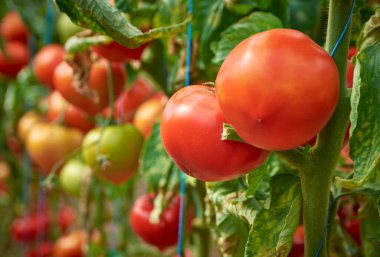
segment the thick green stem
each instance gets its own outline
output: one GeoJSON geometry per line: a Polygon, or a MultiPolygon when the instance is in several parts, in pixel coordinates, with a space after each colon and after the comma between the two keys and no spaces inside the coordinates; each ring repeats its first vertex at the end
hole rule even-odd
{"type": "MultiPolygon", "coordinates": [[[[347,57],[349,42],[349,30],[348,30],[334,56],[340,75],[340,92],[339,101],[333,116],[329,122],[319,135],[316,147],[312,149],[311,160],[306,167],[300,170],[303,199],[303,219],[305,234],[305,257],[315,257],[322,243],[320,251],[319,257],[325,257],[329,256],[326,240],[322,241],[324,238],[328,212],[329,198],[333,174],[338,161],[343,142],[345,131],[348,125],[349,105],[349,97],[346,88],[346,73],[347,57]]],[[[343,0],[331,0],[330,5],[326,47],[328,52],[332,50],[339,37],[342,32],[348,18],[351,1],[343,0]]],[[[329,214],[334,216],[334,213],[329,214]]]]}

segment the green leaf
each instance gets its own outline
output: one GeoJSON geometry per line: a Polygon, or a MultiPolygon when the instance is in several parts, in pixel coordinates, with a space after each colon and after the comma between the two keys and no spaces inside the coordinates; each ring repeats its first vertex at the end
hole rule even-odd
{"type": "Polygon", "coordinates": [[[254,9],[258,9],[262,10],[266,9],[271,5],[272,1],[273,0],[236,0],[232,1],[226,1],[226,8],[230,10],[240,14],[245,15],[252,11],[254,9]]]}
{"type": "Polygon", "coordinates": [[[357,56],[354,77],[354,86],[351,98],[351,113],[350,118],[351,122],[350,137],[350,155],[355,164],[354,171],[354,175],[352,179],[345,179],[337,177],[336,182],[343,187],[351,189],[357,188],[364,184],[370,177],[376,167],[380,154],[380,73],[379,69],[380,65],[380,40],[377,43],[364,49],[357,56]]]}
{"type": "Polygon", "coordinates": [[[260,12],[255,12],[250,15],[242,19],[236,23],[232,25],[222,32],[220,41],[213,43],[212,50],[215,54],[213,62],[217,64],[221,64],[232,49],[245,39],[257,33],[267,30],[282,27],[282,23],[277,17],[270,13],[260,12]]]}
{"type": "Polygon", "coordinates": [[[288,174],[281,174],[273,176],[271,181],[272,193],[272,197],[269,210],[263,209],[257,214],[253,224],[251,227],[247,244],[245,250],[245,256],[248,257],[253,256],[257,257],[278,256],[287,256],[291,248],[293,240],[293,235],[300,222],[301,206],[301,189],[299,177],[288,174]]]}
{"type": "Polygon", "coordinates": [[[236,132],[233,127],[229,124],[227,123],[223,123],[223,128],[221,140],[230,140],[240,142],[244,142],[236,132]]]}
{"type": "Polygon", "coordinates": [[[151,135],[145,144],[142,151],[141,164],[139,172],[143,177],[151,191],[156,191],[159,186],[161,179],[167,176],[171,169],[173,162],[168,155],[165,150],[162,144],[160,133],[160,125],[158,122],[153,128],[151,135]]]}
{"type": "Polygon", "coordinates": [[[380,39],[380,8],[377,8],[375,13],[364,25],[360,33],[359,37],[357,41],[357,46],[359,51],[365,49],[365,48],[377,43],[380,39]]]}
{"type": "Polygon", "coordinates": [[[373,199],[368,199],[366,204],[360,213],[361,219],[361,232],[362,244],[364,252],[365,257],[375,257],[380,256],[380,217],[376,207],[376,200],[372,198],[373,199]]]}
{"type": "Polygon", "coordinates": [[[95,32],[102,34],[106,34],[124,46],[133,48],[158,38],[168,35],[178,33],[185,30],[190,19],[189,17],[183,22],[165,27],[157,28],[152,29],[144,33],[130,23],[118,9],[110,5],[108,1],[100,0],[84,0],[80,1],[70,0],[55,0],[60,10],[66,13],[74,23],[80,26],[91,29],[95,32]]]}

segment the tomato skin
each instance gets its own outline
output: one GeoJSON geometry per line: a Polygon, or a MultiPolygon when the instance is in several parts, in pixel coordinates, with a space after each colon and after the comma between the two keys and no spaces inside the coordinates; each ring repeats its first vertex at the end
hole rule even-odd
{"type": "Polygon", "coordinates": [[[86,164],[92,168],[95,174],[108,181],[115,184],[119,184],[123,183],[134,175],[137,169],[139,162],[139,157],[142,147],[143,141],[143,137],[137,129],[129,124],[122,126],[109,126],[105,128],[96,128],[90,131],[84,138],[82,146],[82,155],[86,164]],[[99,162],[99,157],[105,157],[104,163],[99,162]]]}
{"type": "Polygon", "coordinates": [[[58,213],[58,224],[62,232],[65,233],[72,224],[74,223],[76,216],[75,212],[71,206],[65,206],[61,208],[60,209],[58,213]]]}
{"type": "Polygon", "coordinates": [[[28,31],[18,12],[14,11],[11,11],[6,14],[1,21],[0,26],[0,36],[4,38],[7,41],[17,41],[21,42],[25,44],[27,43],[28,31]]]}
{"type": "Polygon", "coordinates": [[[14,239],[21,242],[26,242],[31,241],[37,238],[40,233],[43,233],[45,236],[48,232],[50,227],[50,223],[49,218],[47,213],[40,213],[38,214],[31,214],[31,215],[13,220],[11,227],[11,232],[14,239]]]}
{"type": "Polygon", "coordinates": [[[352,88],[353,86],[353,81],[354,69],[354,65],[350,62],[352,61],[348,61],[347,63],[346,80],[346,87],[348,88],[352,88]]]}
{"type": "Polygon", "coordinates": [[[128,48],[122,45],[121,45],[115,41],[112,41],[111,43],[104,45],[93,46],[92,48],[93,52],[97,53],[100,56],[111,61],[118,62],[127,62],[131,60],[140,60],[143,52],[144,50],[148,45],[149,44],[144,44],[136,48],[128,48]]]}
{"type": "Polygon", "coordinates": [[[221,181],[228,180],[239,177],[257,167],[264,161],[267,156],[267,152],[247,144],[228,140],[222,141],[221,136],[223,127],[222,123],[226,121],[220,109],[216,100],[214,89],[204,86],[190,86],[181,89],[174,94],[169,100],[162,115],[161,124],[161,137],[165,148],[168,153],[182,170],[188,174],[203,181],[221,181]]]}
{"type": "Polygon", "coordinates": [[[84,247],[86,243],[87,239],[87,234],[83,231],[75,231],[63,237],[62,237],[57,240],[54,246],[54,257],[84,257],[85,255],[84,247]]]}
{"type": "MultiPolygon", "coordinates": [[[[131,86],[131,87],[123,91],[117,100],[114,107],[114,118],[119,121],[126,122],[131,122],[138,107],[145,101],[152,97],[154,93],[154,87],[150,81],[142,77],[138,77],[131,86]]],[[[105,112],[105,116],[109,117],[109,108],[107,108],[105,112]]]]}
{"type": "Polygon", "coordinates": [[[300,225],[297,229],[293,237],[293,245],[291,250],[288,256],[291,257],[304,257],[304,229],[303,225],[300,225]]]}
{"type": "Polygon", "coordinates": [[[137,110],[134,117],[133,123],[140,132],[146,136],[150,134],[154,124],[159,120],[161,116],[165,106],[168,100],[165,95],[159,95],[150,99],[141,104],[141,105],[137,110]]]}
{"type": "Polygon", "coordinates": [[[37,79],[43,84],[53,89],[53,74],[55,69],[64,59],[65,52],[64,48],[60,45],[56,44],[51,44],[45,46],[41,49],[39,51],[36,55],[33,62],[33,70],[35,74],[37,79]]]}
{"type": "Polygon", "coordinates": [[[29,52],[27,48],[23,43],[15,41],[10,42],[5,42],[4,47],[8,55],[7,57],[0,49],[0,75],[3,75],[12,78],[16,77],[18,73],[22,68],[28,64],[29,60],[29,52]]]}
{"type": "Polygon", "coordinates": [[[39,166],[44,174],[48,174],[55,164],[56,164],[63,158],[81,145],[83,135],[79,130],[67,128],[60,125],[56,125],[44,123],[40,123],[32,127],[27,136],[26,141],[26,148],[30,156],[31,160],[39,166]]]}
{"type": "Polygon", "coordinates": [[[353,56],[354,57],[357,53],[357,48],[355,46],[351,46],[349,49],[348,54],[348,59],[351,60],[353,56]]]}
{"type": "Polygon", "coordinates": [[[22,141],[25,141],[27,136],[27,135],[32,128],[34,126],[39,123],[43,122],[43,118],[39,114],[34,111],[28,111],[20,118],[17,125],[17,129],[18,135],[22,141]]]}
{"type": "Polygon", "coordinates": [[[63,115],[63,120],[65,124],[69,127],[75,128],[80,130],[85,133],[86,133],[95,127],[95,122],[94,117],[90,116],[85,112],[80,109],[69,103],[63,98],[59,92],[55,90],[48,97],[47,102],[48,100],[48,105],[47,120],[50,122],[55,122],[59,120],[63,115]]]}
{"type": "Polygon", "coordinates": [[[133,230],[137,235],[147,243],[155,246],[161,250],[176,244],[178,239],[179,210],[179,197],[177,196],[173,199],[169,206],[163,211],[158,224],[154,224],[150,223],[150,214],[154,208],[153,204],[155,196],[151,194],[152,195],[143,195],[137,198],[132,207],[130,219],[130,223],[133,230]]]}
{"type": "Polygon", "coordinates": [[[49,241],[43,241],[43,242],[39,244],[34,248],[29,249],[26,254],[27,257],[51,257],[53,253],[53,243],[49,241]]]}
{"type": "Polygon", "coordinates": [[[59,175],[59,181],[62,188],[65,192],[73,196],[79,197],[82,187],[86,173],[85,170],[89,168],[82,162],[81,161],[76,159],[72,159],[67,162],[62,168],[59,175]]]}
{"type": "Polygon", "coordinates": [[[9,165],[5,160],[4,161],[0,155],[0,183],[6,183],[10,175],[11,170],[9,165]]]}
{"type": "MultiPolygon", "coordinates": [[[[104,110],[109,105],[108,82],[107,69],[108,63],[105,59],[101,59],[93,63],[90,71],[88,84],[89,88],[95,91],[98,99],[93,99],[78,92],[77,92],[73,86],[73,69],[67,62],[63,62],[56,67],[53,77],[54,86],[67,101],[82,110],[91,115],[95,115],[104,110]]],[[[113,85],[115,100],[121,94],[126,80],[126,73],[122,64],[112,63],[113,85]]]]}
{"type": "Polygon", "coordinates": [[[224,61],[218,73],[216,80],[216,95],[221,108],[227,120],[245,142],[257,147],[268,150],[285,150],[294,148],[303,144],[315,136],[326,124],[332,115],[338,100],[339,90],[339,73],[334,61],[326,51],[301,32],[289,29],[272,29],[254,35],[243,41],[231,51],[224,61]]]}

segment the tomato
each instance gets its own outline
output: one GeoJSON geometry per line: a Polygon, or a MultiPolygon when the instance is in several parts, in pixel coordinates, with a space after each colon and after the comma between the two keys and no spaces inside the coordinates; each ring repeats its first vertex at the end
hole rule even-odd
{"type": "Polygon", "coordinates": [[[136,48],[128,48],[122,45],[121,45],[115,41],[112,41],[111,43],[104,45],[92,46],[92,50],[100,56],[111,61],[120,62],[126,62],[132,60],[140,60],[143,52],[145,48],[146,48],[148,44],[143,44],[136,48]]]}
{"type": "Polygon", "coordinates": [[[57,21],[57,30],[61,43],[65,43],[67,40],[69,38],[75,34],[83,30],[84,29],[74,24],[70,19],[65,13],[60,13],[60,14],[57,21]]]}
{"type": "Polygon", "coordinates": [[[346,87],[348,88],[352,88],[353,86],[353,81],[354,69],[354,65],[350,62],[352,61],[348,61],[347,63],[346,80],[346,87]]]}
{"type": "Polygon", "coordinates": [[[47,120],[51,122],[55,122],[63,119],[64,124],[68,126],[68,127],[72,127],[80,130],[85,133],[86,133],[90,130],[95,127],[95,122],[94,117],[90,116],[85,112],[71,104],[66,101],[61,95],[58,91],[53,91],[48,98],[48,103],[47,120]]]}
{"type": "Polygon", "coordinates": [[[303,225],[300,225],[297,229],[293,237],[293,246],[288,256],[291,257],[304,257],[304,229],[303,225]]]}
{"type": "Polygon", "coordinates": [[[339,207],[338,211],[338,215],[340,219],[340,222],[347,232],[358,245],[361,245],[361,222],[358,216],[358,213],[359,205],[355,203],[352,199],[348,198],[347,202],[342,201],[342,205],[339,207]]]}
{"type": "Polygon", "coordinates": [[[78,148],[81,144],[82,138],[82,134],[79,130],[67,128],[59,125],[54,125],[45,123],[41,123],[32,127],[27,136],[26,141],[26,148],[30,156],[31,160],[39,166],[45,174],[49,173],[53,167],[55,165],[74,150],[78,148]]]}
{"type": "Polygon", "coordinates": [[[289,29],[272,29],[254,35],[243,41],[231,51],[224,61],[217,75],[216,82],[216,95],[221,108],[227,120],[234,128],[242,139],[253,146],[268,150],[285,150],[294,148],[303,144],[315,136],[326,124],[332,115],[338,101],[339,89],[339,73],[334,61],[326,51],[301,32],[289,29]]]}
{"type": "Polygon", "coordinates": [[[168,100],[166,96],[162,95],[159,96],[151,99],[150,99],[143,103],[137,110],[134,117],[133,123],[136,127],[138,129],[147,137],[150,133],[154,124],[160,119],[165,106],[168,100]]]}
{"type": "Polygon", "coordinates": [[[19,41],[25,44],[27,42],[28,32],[27,28],[23,22],[19,14],[15,11],[11,11],[6,14],[1,21],[0,26],[0,36],[6,40],[7,41],[19,41]]]}
{"type": "Polygon", "coordinates": [[[87,239],[87,234],[83,231],[75,231],[63,237],[62,237],[57,240],[54,246],[54,257],[82,257],[86,256],[85,253],[85,247],[87,239]]]}
{"type": "MultiPolygon", "coordinates": [[[[145,101],[153,96],[154,92],[154,87],[150,81],[140,76],[134,82],[128,90],[124,90],[117,100],[114,107],[114,119],[124,122],[131,122],[136,111],[139,106],[145,101]]],[[[109,117],[109,109],[106,109],[105,115],[109,117]]]]}
{"type": "Polygon", "coordinates": [[[142,147],[143,141],[143,137],[139,131],[129,123],[123,126],[110,126],[103,128],[96,128],[92,130],[85,136],[82,147],[82,155],[86,164],[90,166],[97,175],[115,184],[121,184],[134,175],[137,169],[139,161],[139,157],[142,147]]]}
{"type": "Polygon", "coordinates": [[[4,75],[13,79],[23,67],[28,64],[29,60],[29,53],[27,47],[21,42],[14,41],[12,42],[5,42],[4,47],[5,51],[7,55],[0,49],[0,75],[4,75]]]}
{"type": "Polygon", "coordinates": [[[27,135],[32,128],[37,124],[43,122],[43,120],[41,116],[37,113],[34,111],[27,111],[19,120],[17,126],[18,136],[19,136],[21,140],[25,141],[27,135]]]}
{"type": "Polygon", "coordinates": [[[139,237],[149,244],[155,246],[161,250],[176,244],[178,239],[179,210],[179,196],[175,197],[163,212],[161,216],[158,224],[152,224],[150,221],[150,214],[154,208],[154,195],[143,195],[137,198],[132,207],[130,219],[130,223],[133,230],[139,237]]]}
{"type": "Polygon", "coordinates": [[[64,59],[65,52],[64,48],[60,45],[56,44],[51,44],[45,46],[39,50],[34,59],[33,64],[33,70],[35,74],[37,79],[43,84],[53,89],[53,74],[55,69],[64,59]]]}
{"type": "Polygon", "coordinates": [[[58,213],[58,224],[62,232],[66,232],[69,227],[74,223],[76,216],[76,215],[72,207],[68,206],[65,206],[61,208],[58,213]]]}
{"type": "Polygon", "coordinates": [[[12,235],[15,240],[24,242],[33,240],[37,238],[40,233],[45,235],[48,233],[50,226],[49,218],[47,213],[43,212],[44,213],[32,214],[22,218],[18,218],[12,221],[11,230],[12,235]]]}
{"type": "Polygon", "coordinates": [[[341,155],[345,162],[345,163],[350,165],[354,163],[350,156],[349,155],[349,145],[346,144],[343,148],[341,152],[341,155]]]}
{"type": "MultiPolygon", "coordinates": [[[[361,223],[359,219],[350,219],[345,222],[344,227],[348,233],[354,240],[358,245],[361,245],[361,236],[360,232],[361,228],[361,223]]],[[[357,214],[356,215],[357,217],[357,214]]]]}
{"type": "Polygon", "coordinates": [[[67,162],[63,167],[60,172],[59,177],[59,181],[62,188],[65,192],[71,195],[76,196],[80,196],[80,194],[83,184],[85,177],[89,175],[88,171],[89,167],[79,160],[75,159],[72,159],[67,162]]]}
{"type": "MultiPolygon", "coordinates": [[[[104,59],[100,59],[92,64],[89,76],[88,86],[95,94],[95,96],[86,96],[75,89],[73,85],[73,69],[67,62],[63,62],[55,69],[53,77],[54,85],[55,87],[67,101],[91,115],[95,115],[105,109],[109,103],[107,67],[108,67],[108,62],[104,59]]],[[[111,63],[111,68],[112,67],[113,85],[115,99],[121,94],[126,80],[126,73],[122,64],[111,63]]]]}
{"type": "Polygon", "coordinates": [[[22,155],[22,151],[23,152],[21,144],[18,138],[14,135],[8,135],[7,141],[7,145],[10,150],[14,155],[18,156],[22,155]]]}
{"type": "Polygon", "coordinates": [[[348,54],[348,59],[351,60],[353,56],[354,57],[357,53],[357,50],[355,46],[351,46],[349,49],[348,54]]]}
{"type": "Polygon", "coordinates": [[[5,160],[4,161],[0,155],[0,183],[4,183],[8,180],[10,173],[10,167],[8,163],[5,160]]]}
{"type": "Polygon", "coordinates": [[[191,86],[180,89],[169,100],[162,115],[161,124],[161,137],[165,148],[168,153],[182,170],[188,174],[203,181],[220,181],[233,179],[239,177],[257,167],[264,161],[267,156],[267,152],[247,144],[228,140],[222,141],[221,136],[225,119],[217,103],[214,89],[206,86],[191,86]]]}
{"type": "Polygon", "coordinates": [[[26,254],[27,257],[52,257],[53,253],[53,243],[49,241],[44,241],[40,243],[35,247],[30,249],[29,249],[26,254]]]}

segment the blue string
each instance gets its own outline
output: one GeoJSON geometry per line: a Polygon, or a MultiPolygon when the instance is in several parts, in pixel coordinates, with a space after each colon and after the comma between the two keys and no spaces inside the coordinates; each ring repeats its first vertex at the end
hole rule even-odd
{"type": "Polygon", "coordinates": [[[333,57],[337,49],[342,41],[345,34],[346,33],[351,21],[352,16],[354,7],[355,0],[352,0],[350,11],[349,15],[344,28],[341,34],[331,52],[330,56],[332,56],[333,57]]]}
{"type": "MultiPolygon", "coordinates": [[[[346,33],[351,21],[354,7],[355,1],[356,0],[352,0],[350,11],[346,23],[342,32],[339,37],[330,54],[331,57],[333,57],[338,48],[342,41],[344,36],[346,33]]],[[[329,227],[331,211],[331,205],[329,200],[327,219],[326,224],[325,226],[323,236],[316,252],[315,257],[319,257],[320,254],[324,244],[327,234],[328,227],[329,227]]]]}
{"type": "Polygon", "coordinates": [[[54,15],[54,8],[53,1],[49,0],[46,0],[46,4],[45,23],[45,32],[43,41],[44,45],[50,44],[52,40],[53,31],[54,15]]]}
{"type": "MultiPolygon", "coordinates": [[[[179,257],[183,257],[183,243],[184,211],[185,184],[185,176],[182,170],[180,173],[180,212],[179,219],[178,238],[178,242],[177,253],[179,257]]],[[[190,84],[191,59],[192,32],[192,22],[190,21],[187,27],[187,44],[186,65],[185,86],[189,86],[190,84]]],[[[193,12],[193,5],[192,0],[189,0],[188,13],[191,15],[193,12]]]]}

